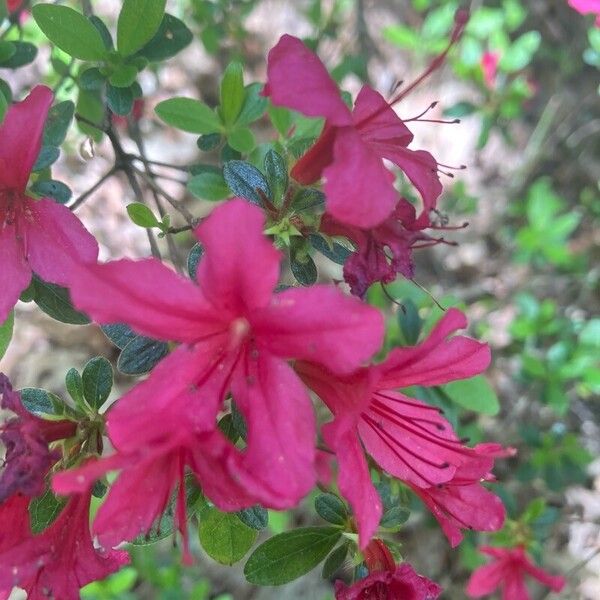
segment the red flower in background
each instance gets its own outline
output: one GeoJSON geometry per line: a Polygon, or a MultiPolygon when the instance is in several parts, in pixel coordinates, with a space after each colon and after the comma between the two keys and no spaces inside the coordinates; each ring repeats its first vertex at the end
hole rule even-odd
{"type": "Polygon", "coordinates": [[[472,575],[467,586],[467,595],[473,598],[479,598],[493,593],[495,589],[500,589],[502,594],[502,600],[531,600],[525,581],[527,575],[535,579],[543,585],[556,592],[560,592],[565,584],[565,579],[560,576],[554,576],[535,565],[528,556],[523,547],[509,548],[480,547],[479,551],[495,559],[490,563],[478,568],[472,575]]]}
{"type": "Polygon", "coordinates": [[[349,586],[338,580],[335,585],[335,600],[436,600],[443,591],[439,585],[416,572],[410,564],[403,563],[393,569],[377,571],[371,573],[366,577],[349,586]]]}
{"type": "Polygon", "coordinates": [[[7,8],[9,13],[12,13],[18,10],[21,6],[22,5],[24,0],[6,0],[6,2],[7,8]]]}
{"type": "Polygon", "coordinates": [[[71,497],[54,523],[41,533],[33,536],[29,530],[27,504],[21,497],[17,496],[0,508],[0,516],[11,516],[9,529],[0,540],[0,598],[6,598],[13,587],[18,586],[26,591],[30,600],[49,598],[64,600],[78,600],[80,588],[95,580],[102,579],[114,572],[129,561],[128,555],[122,551],[100,552],[94,548],[89,529],[89,513],[91,493],[71,497]]]}
{"type": "Polygon", "coordinates": [[[485,52],[482,57],[481,64],[485,84],[490,89],[494,89],[496,85],[497,71],[500,60],[500,54],[495,52],[485,52]]]}
{"type": "MultiPolygon", "coordinates": [[[[448,50],[434,60],[429,68],[417,81],[388,102],[377,92],[365,84],[356,98],[354,108],[351,112],[342,99],[338,88],[317,56],[298,39],[285,34],[268,54],[267,83],[262,94],[269,97],[274,105],[287,107],[308,116],[325,118],[324,130],[314,146],[296,163],[290,174],[300,183],[308,185],[324,177],[328,211],[337,221],[361,228],[372,228],[382,223],[392,212],[398,201],[398,195],[394,187],[394,175],[384,165],[384,159],[391,161],[403,171],[419,192],[423,201],[423,210],[417,221],[419,228],[429,225],[429,213],[435,206],[442,189],[437,173],[439,164],[427,151],[407,149],[414,136],[391,108],[420,82],[440,65],[448,50]]],[[[466,12],[459,11],[451,45],[458,39],[467,20],[466,12]]]]}
{"type": "Polygon", "coordinates": [[[0,504],[15,494],[19,493],[31,498],[39,495],[44,491],[45,478],[51,466],[60,456],[59,452],[49,450],[49,443],[73,436],[76,431],[76,423],[66,420],[54,421],[46,420],[36,417],[23,407],[19,394],[14,392],[8,378],[0,372],[0,408],[11,412],[15,415],[0,422],[0,439],[5,449],[4,464],[0,474],[0,504]]]}
{"type": "Polygon", "coordinates": [[[69,285],[73,262],[81,261],[95,262],[98,254],[98,243],[70,210],[49,199],[35,200],[26,195],[25,190],[33,166],[40,151],[44,125],[53,97],[51,90],[44,86],[36,86],[25,100],[10,106],[0,127],[0,265],[0,323],[4,322],[22,292],[30,283],[32,271],[47,281],[61,285],[69,285]]]}
{"type": "MultiPolygon", "coordinates": [[[[163,468],[169,475],[161,486],[163,500],[184,463],[197,474],[208,497],[225,510],[258,502],[275,509],[294,506],[315,484],[315,418],[308,393],[286,360],[292,358],[311,360],[341,374],[350,372],[372,356],[382,343],[383,325],[380,313],[328,285],[273,293],[279,276],[281,255],[263,234],[264,218],[259,209],[237,198],[216,209],[196,231],[205,251],[198,269],[198,285],[179,276],[154,259],[136,262],[127,259],[101,265],[81,265],[70,290],[75,304],[102,323],[126,322],[139,332],[161,339],[178,341],[183,344],[161,362],[148,379],[125,396],[108,414],[108,432],[118,452],[116,468],[126,468],[155,482],[163,468]],[[229,391],[246,420],[248,430],[247,447],[241,451],[215,434],[216,418],[229,391]],[[150,479],[153,462],[156,476],[150,479]],[[147,443],[152,438],[154,447],[149,449],[147,443]],[[206,440],[207,451],[199,440],[206,440]]],[[[122,503],[135,502],[132,491],[123,494],[122,503]]],[[[134,522],[146,525],[152,520],[145,515],[134,522]]],[[[126,489],[130,470],[119,489],[126,489]]],[[[56,489],[68,491],[61,483],[56,489]]]]}
{"type": "MultiPolygon", "coordinates": [[[[393,390],[415,385],[432,386],[470,377],[482,372],[489,365],[490,355],[487,345],[463,336],[446,339],[449,334],[466,326],[466,318],[460,311],[450,308],[424,342],[417,346],[395,349],[382,364],[358,371],[346,377],[339,377],[319,366],[303,362],[296,365],[296,369],[305,382],[317,393],[334,414],[334,420],[323,427],[324,440],[337,456],[339,467],[338,486],[351,505],[357,522],[361,547],[365,547],[378,527],[382,512],[381,502],[371,479],[368,465],[364,455],[365,451],[389,474],[415,487],[431,492],[443,484],[451,485],[453,479],[458,483],[475,473],[487,474],[493,465],[491,447],[499,452],[500,446],[489,445],[467,448],[437,408],[393,390]]],[[[502,503],[496,502],[477,506],[480,515],[463,515],[460,527],[472,526],[487,531],[501,528],[504,518],[502,503]]],[[[481,500],[489,500],[488,493],[484,490],[476,496],[481,500]]]]}

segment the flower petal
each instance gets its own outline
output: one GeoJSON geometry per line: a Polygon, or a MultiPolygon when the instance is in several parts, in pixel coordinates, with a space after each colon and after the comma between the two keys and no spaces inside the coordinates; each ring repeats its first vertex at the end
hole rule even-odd
{"type": "Polygon", "coordinates": [[[126,259],[95,265],[77,265],[74,269],[70,290],[74,304],[97,322],[105,324],[126,323],[139,333],[164,340],[174,340],[182,342],[194,342],[200,338],[218,333],[224,326],[220,316],[206,301],[199,288],[190,281],[177,274],[155,258],[138,261],[126,259]]]}
{"type": "Polygon", "coordinates": [[[465,336],[457,336],[446,340],[449,334],[467,326],[466,316],[457,309],[450,308],[436,325],[426,340],[415,347],[399,348],[392,351],[384,363],[379,367],[381,375],[380,387],[389,389],[417,385],[433,386],[455,380],[468,378],[483,372],[489,364],[491,356],[487,345],[465,336]]]}
{"type": "Polygon", "coordinates": [[[364,85],[357,96],[352,116],[356,128],[366,142],[396,144],[406,147],[413,140],[413,135],[405,124],[389,105],[381,94],[368,86],[364,85]]]}
{"type": "Polygon", "coordinates": [[[14,225],[0,225],[0,324],[5,322],[10,312],[18,300],[21,293],[28,285],[31,279],[31,270],[25,259],[23,250],[17,238],[16,230],[14,225]]]}
{"type": "Polygon", "coordinates": [[[419,192],[423,201],[423,210],[412,228],[427,228],[430,224],[429,214],[437,206],[437,201],[443,190],[437,171],[438,165],[436,160],[430,153],[423,150],[413,150],[399,146],[400,145],[378,145],[378,150],[382,156],[397,165],[405,174],[419,192]]]}
{"type": "Polygon", "coordinates": [[[214,210],[208,218],[195,231],[205,250],[198,269],[198,281],[205,295],[214,305],[236,316],[248,309],[266,305],[269,301],[279,277],[281,255],[263,234],[265,220],[262,211],[258,208],[241,199],[233,199],[214,210]]]}
{"type": "Polygon", "coordinates": [[[340,491],[350,504],[356,521],[359,535],[359,544],[361,549],[365,549],[378,527],[383,511],[381,500],[372,482],[368,465],[355,429],[345,419],[341,418],[323,426],[323,437],[328,446],[335,452],[339,465],[338,484],[340,491]]]}
{"type": "Polygon", "coordinates": [[[351,114],[341,98],[339,89],[318,57],[298,38],[285,34],[269,52],[267,66],[267,83],[262,94],[269,97],[275,106],[284,106],[311,117],[325,117],[332,125],[348,125],[351,121],[351,114]]]}
{"type": "Polygon", "coordinates": [[[319,285],[303,289],[290,289],[276,295],[268,307],[253,312],[250,316],[251,325],[259,343],[278,356],[306,360],[320,364],[337,373],[347,373],[355,369],[370,358],[380,347],[383,337],[383,318],[379,311],[362,303],[358,299],[347,296],[332,286],[319,285]]]}
{"type": "Polygon", "coordinates": [[[382,160],[351,126],[338,129],[334,145],[334,160],[323,172],[326,179],[324,189],[327,200],[327,211],[339,221],[365,229],[373,227],[384,221],[392,212],[399,196],[394,187],[395,177],[384,165],[382,160]]]}
{"type": "Polygon", "coordinates": [[[494,562],[477,568],[469,579],[466,590],[467,595],[473,598],[478,598],[490,594],[501,585],[506,576],[506,572],[505,565],[500,562],[494,562]]]}
{"type": "Polygon", "coordinates": [[[301,498],[310,491],[316,480],[315,461],[315,448],[316,434],[313,407],[307,392],[298,377],[285,362],[272,356],[268,352],[259,350],[257,358],[251,353],[246,358],[244,367],[234,375],[232,386],[233,397],[246,419],[248,428],[247,447],[232,467],[234,477],[250,494],[254,495],[266,506],[279,509],[289,508],[296,505],[301,498]]]}
{"type": "Polygon", "coordinates": [[[38,156],[41,146],[43,131],[48,112],[53,100],[53,93],[47,86],[37,85],[23,101],[10,106],[0,127],[0,187],[16,190],[20,192],[24,191],[32,168],[38,156]]]}
{"type": "Polygon", "coordinates": [[[98,245],[95,239],[85,228],[81,222],[68,208],[48,199],[44,199],[37,201],[26,199],[28,215],[22,222],[26,225],[27,247],[27,258],[34,272],[46,281],[60,285],[69,286],[73,275],[73,262],[79,262],[95,263],[98,256],[98,245]]]}

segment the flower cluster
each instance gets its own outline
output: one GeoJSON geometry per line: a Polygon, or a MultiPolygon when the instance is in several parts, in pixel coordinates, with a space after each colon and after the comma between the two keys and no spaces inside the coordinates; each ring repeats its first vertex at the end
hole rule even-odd
{"type": "MultiPolygon", "coordinates": [[[[458,436],[439,408],[411,396],[406,388],[436,386],[481,374],[491,361],[488,346],[456,332],[468,326],[464,313],[450,308],[421,344],[391,350],[383,360],[374,360],[383,347],[384,315],[362,300],[371,283],[413,276],[411,249],[440,242],[427,234],[442,188],[438,175],[440,165],[428,151],[409,149],[413,135],[392,107],[442,62],[446,49],[416,82],[390,100],[364,85],[350,110],[320,60],[297,39],[285,34],[268,55],[268,81],[262,93],[274,104],[325,119],[324,130],[311,148],[292,166],[291,176],[300,187],[324,180],[326,211],[320,220],[320,232],[350,239],[357,249],[346,262],[344,274],[352,295],[331,283],[293,289],[280,285],[283,256],[265,233],[267,226],[264,211],[242,198],[231,198],[214,210],[193,232],[204,250],[194,279],[183,277],[156,258],[97,263],[98,244],[69,209],[48,199],[36,199],[26,192],[29,175],[40,149],[43,126],[53,98],[50,90],[39,85],[24,101],[11,106],[0,129],[0,322],[4,321],[33,275],[68,288],[74,305],[99,324],[126,323],[137,333],[170,343],[172,350],[156,367],[108,410],[105,422],[111,450],[103,456],[83,451],[74,457],[67,442],[78,435],[78,423],[71,419],[45,420],[30,413],[4,376],[0,376],[1,408],[13,413],[0,428],[7,455],[0,477],[0,598],[6,598],[14,585],[26,589],[32,598],[76,599],[81,586],[117,570],[128,558],[118,546],[150,531],[175,496],[174,523],[182,538],[183,561],[190,562],[185,481],[192,476],[206,499],[225,512],[257,506],[281,510],[297,506],[319,481],[321,449],[335,457],[338,490],[352,508],[351,529],[370,575],[349,587],[340,581],[336,586],[336,598],[437,598],[442,589],[404,563],[398,565],[377,534],[384,509],[371,475],[374,471],[396,480],[417,495],[437,520],[453,548],[462,541],[462,530],[495,531],[502,527],[506,514],[501,500],[487,489],[495,459],[513,453],[491,442],[471,446],[458,436]],[[56,520],[41,532],[31,532],[29,504],[43,493],[51,479],[51,489],[66,500],[56,520]],[[393,174],[383,160],[395,164],[415,187],[422,200],[421,212],[395,190],[393,174]],[[89,529],[89,511],[93,485],[111,471],[119,471],[89,529]],[[235,409],[247,428],[243,444],[233,442],[218,427],[219,418],[235,409]],[[331,416],[323,425],[316,418],[325,411],[331,416]]],[[[508,589],[515,566],[539,578],[540,574],[522,555],[505,557],[486,549],[500,562],[491,568],[508,589]]],[[[468,589],[474,596],[493,586],[476,572],[468,589]]],[[[467,20],[459,11],[451,44],[456,42],[467,20]]]]}

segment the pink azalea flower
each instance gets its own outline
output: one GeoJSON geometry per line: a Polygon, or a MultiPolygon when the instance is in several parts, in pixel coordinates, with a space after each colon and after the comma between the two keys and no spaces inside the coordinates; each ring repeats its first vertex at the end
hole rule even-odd
{"type": "MultiPolygon", "coordinates": [[[[54,523],[41,533],[36,535],[29,534],[25,536],[23,531],[19,531],[16,537],[7,537],[0,542],[0,590],[9,590],[16,586],[24,589],[31,600],[46,598],[54,598],[62,600],[79,600],[79,588],[95,580],[102,579],[116,571],[130,560],[125,552],[113,551],[106,553],[99,552],[94,548],[89,529],[89,513],[91,493],[72,497],[54,523]]],[[[21,526],[28,506],[17,496],[10,501],[18,505],[11,507],[21,526]]]]}
{"type": "Polygon", "coordinates": [[[129,541],[148,531],[165,510],[176,488],[178,492],[174,518],[183,539],[184,561],[189,564],[192,560],[188,547],[186,503],[184,479],[186,468],[191,470],[201,482],[203,493],[224,510],[233,511],[256,504],[257,500],[248,494],[224,469],[228,461],[233,459],[234,448],[219,431],[204,432],[195,422],[194,403],[198,399],[192,394],[182,394],[167,405],[155,406],[154,398],[169,394],[170,378],[163,365],[158,365],[156,386],[150,391],[146,384],[142,384],[110,411],[108,423],[109,436],[125,418],[129,432],[127,438],[110,435],[116,450],[114,455],[95,461],[90,461],[80,468],[57,474],[53,480],[54,491],[63,494],[81,493],[91,488],[93,482],[108,471],[121,469],[120,475],[111,485],[108,495],[99,510],[93,524],[93,531],[104,548],[114,547],[123,541],[129,541]]]}
{"type": "Polygon", "coordinates": [[[413,228],[416,220],[414,207],[401,197],[391,216],[379,225],[371,229],[364,229],[339,223],[329,215],[325,214],[321,222],[320,230],[326,234],[334,236],[340,235],[348,238],[356,245],[357,250],[349,256],[344,265],[344,280],[349,284],[352,294],[363,298],[371,285],[376,282],[389,283],[395,280],[398,274],[410,279],[414,276],[414,267],[412,257],[412,250],[446,242],[443,238],[435,239],[424,233],[413,228]]]}
{"type": "Polygon", "coordinates": [[[502,593],[502,600],[530,600],[531,597],[525,583],[525,576],[528,575],[555,592],[560,592],[566,583],[564,578],[560,576],[554,576],[535,565],[522,547],[508,548],[480,547],[479,551],[495,559],[490,563],[478,568],[472,575],[467,585],[466,594],[474,599],[493,593],[495,589],[500,589],[502,593]]]}
{"type": "Polygon", "coordinates": [[[339,377],[321,367],[306,363],[298,363],[295,367],[303,379],[320,397],[334,414],[334,420],[323,427],[323,438],[337,456],[339,467],[338,483],[340,490],[350,503],[356,518],[362,548],[366,545],[378,526],[382,512],[381,501],[371,481],[369,469],[363,449],[389,474],[418,488],[431,488],[460,476],[460,468],[476,469],[486,474],[491,465],[487,453],[466,447],[437,408],[393,390],[415,385],[432,386],[470,377],[482,372],[489,365],[490,353],[486,345],[464,336],[446,337],[451,333],[466,326],[466,317],[459,311],[451,308],[433,330],[427,340],[417,346],[395,349],[382,364],[358,371],[346,377],[339,377]]]}
{"type": "MultiPolygon", "coordinates": [[[[414,137],[403,121],[397,116],[392,107],[441,63],[447,51],[440,55],[417,81],[388,102],[376,91],[365,85],[357,96],[353,111],[349,110],[343,101],[337,86],[318,57],[298,39],[286,34],[268,54],[267,83],[262,94],[269,97],[274,105],[287,107],[310,117],[325,117],[325,128],[315,144],[296,164],[291,173],[298,183],[308,185],[324,177],[328,211],[337,221],[361,228],[372,228],[382,223],[392,212],[398,200],[398,195],[394,187],[394,175],[385,166],[383,160],[387,159],[399,167],[418,190],[423,200],[423,210],[418,223],[425,226],[429,221],[429,213],[435,206],[442,189],[437,173],[439,164],[427,151],[407,149],[414,137]]],[[[467,20],[466,13],[459,11],[452,44],[457,40],[467,20]]]]}
{"type": "Polygon", "coordinates": [[[494,89],[496,84],[497,71],[500,60],[500,54],[495,52],[485,52],[482,57],[481,62],[485,85],[490,89],[494,89]]]}
{"type": "Polygon", "coordinates": [[[23,2],[23,0],[7,0],[6,2],[7,8],[9,13],[12,13],[19,9],[23,2]]]}
{"type": "Polygon", "coordinates": [[[97,260],[98,248],[95,240],[68,208],[48,199],[34,200],[25,193],[30,173],[40,151],[45,120],[53,99],[52,91],[44,86],[36,86],[25,100],[10,106],[0,127],[0,264],[0,323],[4,322],[22,292],[29,284],[33,271],[44,280],[61,285],[69,285],[73,262],[81,260],[93,262],[97,260]]]}
{"type": "Polygon", "coordinates": [[[402,563],[393,570],[385,570],[373,572],[366,577],[349,586],[338,580],[335,585],[335,600],[382,600],[386,599],[409,600],[436,600],[443,591],[438,584],[415,572],[412,566],[407,563],[402,563]]]}
{"type": "Polygon", "coordinates": [[[4,374],[0,372],[0,408],[11,412],[15,415],[0,423],[0,440],[5,448],[4,465],[0,475],[0,504],[18,492],[31,498],[39,495],[44,491],[46,475],[51,466],[59,457],[59,453],[48,448],[50,442],[74,436],[77,424],[69,420],[51,421],[38,418],[24,408],[18,393],[13,391],[10,382],[4,374]]]}
{"type": "Polygon", "coordinates": [[[505,508],[500,498],[490,492],[480,484],[484,480],[494,480],[490,473],[494,463],[494,458],[510,456],[515,454],[513,449],[504,449],[497,444],[479,444],[472,450],[484,460],[470,462],[458,467],[452,479],[436,486],[424,488],[409,484],[411,488],[420,498],[438,521],[452,547],[456,547],[463,540],[462,529],[481,531],[496,531],[502,528],[505,520],[505,508]]]}
{"type": "MultiPolygon", "coordinates": [[[[264,218],[260,209],[236,198],[217,208],[196,231],[205,251],[198,269],[198,285],[179,276],[154,259],[139,261],[122,260],[102,265],[81,265],[70,290],[75,304],[101,323],[126,322],[138,332],[160,339],[177,341],[183,344],[162,361],[145,382],[137,386],[112,409],[108,418],[108,432],[119,452],[139,450],[144,444],[131,435],[131,419],[147,418],[148,436],[164,434],[162,419],[145,417],[147,398],[152,398],[152,411],[169,410],[176,398],[186,395],[187,414],[171,424],[185,438],[191,430],[202,435],[214,432],[216,416],[230,391],[249,428],[246,448],[223,450],[222,468],[250,498],[272,508],[287,508],[296,504],[315,484],[315,420],[308,392],[285,360],[294,358],[314,361],[337,373],[348,373],[370,358],[382,343],[383,323],[379,312],[329,285],[273,293],[279,276],[281,255],[263,234],[264,218]]],[[[210,498],[223,507],[220,497],[210,495],[210,485],[218,486],[223,475],[208,464],[201,482],[210,498]]]]}
{"type": "Polygon", "coordinates": [[[584,15],[589,14],[596,14],[596,26],[600,27],[600,0],[569,0],[568,2],[571,7],[579,13],[584,15]]]}

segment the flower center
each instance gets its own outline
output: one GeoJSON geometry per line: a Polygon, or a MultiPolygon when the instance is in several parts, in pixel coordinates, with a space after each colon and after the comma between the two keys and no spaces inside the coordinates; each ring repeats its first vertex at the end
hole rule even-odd
{"type": "Polygon", "coordinates": [[[16,213],[18,206],[18,202],[20,194],[14,190],[10,189],[2,189],[0,192],[0,229],[4,229],[6,226],[14,224],[16,217],[16,213]]]}
{"type": "Polygon", "coordinates": [[[232,349],[241,345],[248,335],[251,329],[250,324],[247,319],[243,317],[239,317],[231,322],[229,329],[229,345],[232,349]]]}

